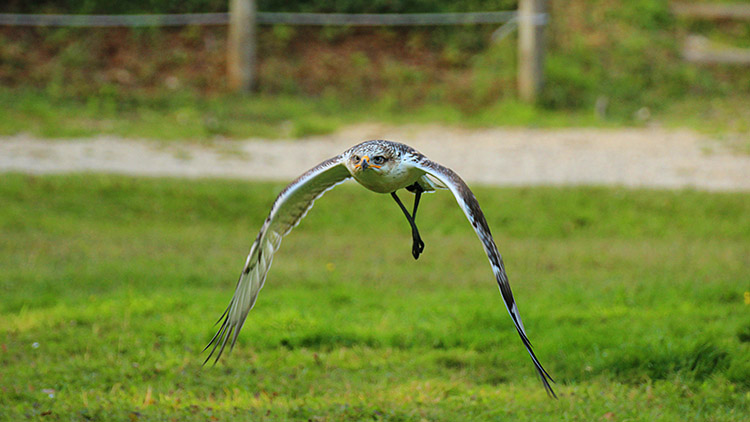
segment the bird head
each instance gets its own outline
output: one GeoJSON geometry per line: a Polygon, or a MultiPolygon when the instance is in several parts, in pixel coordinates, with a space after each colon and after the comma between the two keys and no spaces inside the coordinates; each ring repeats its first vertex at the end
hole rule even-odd
{"type": "Polygon", "coordinates": [[[351,148],[346,154],[346,165],[353,175],[364,174],[370,172],[377,174],[387,174],[400,162],[400,154],[395,148],[385,141],[368,141],[351,148]]]}

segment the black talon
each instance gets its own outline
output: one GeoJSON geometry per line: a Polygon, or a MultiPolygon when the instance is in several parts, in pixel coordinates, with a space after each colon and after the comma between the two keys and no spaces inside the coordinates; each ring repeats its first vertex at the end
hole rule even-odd
{"type": "Polygon", "coordinates": [[[413,241],[412,254],[416,260],[419,256],[423,251],[424,249],[424,243],[420,238],[418,233],[416,233],[416,236],[413,232],[413,241]]]}
{"type": "Polygon", "coordinates": [[[415,221],[417,209],[421,195],[424,191],[421,186],[416,183],[405,188],[409,191],[415,193],[415,199],[412,213],[410,215],[409,213],[395,192],[390,193],[399,206],[409,222],[411,226],[412,230],[413,243],[412,248],[412,254],[415,259],[418,259],[420,254],[423,252],[425,245],[420,236],[415,221]]]}

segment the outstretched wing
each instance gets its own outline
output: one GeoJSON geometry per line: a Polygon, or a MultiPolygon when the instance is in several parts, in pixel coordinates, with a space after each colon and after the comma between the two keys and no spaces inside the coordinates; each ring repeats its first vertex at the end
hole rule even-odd
{"type": "Polygon", "coordinates": [[[413,161],[416,167],[442,182],[454,195],[482,243],[488,258],[506,306],[521,339],[531,357],[546,390],[551,396],[557,397],[549,384],[552,379],[537,359],[526,333],[516,304],[510,286],[505,270],[502,258],[495,243],[483,213],[475,196],[466,184],[454,171],[428,159],[420,154],[414,156],[413,161]]]}
{"type": "Polygon", "coordinates": [[[282,238],[296,226],[311,208],[315,200],[328,190],[352,176],[343,163],[342,154],[321,163],[305,173],[290,184],[281,192],[275,201],[268,216],[252,246],[243,270],[238,281],[235,292],[228,306],[219,320],[221,327],[203,351],[212,348],[204,364],[218,351],[214,363],[218,361],[230,337],[232,348],[235,343],[249,311],[251,310],[263,285],[273,259],[274,254],[280,245],[282,238]]]}

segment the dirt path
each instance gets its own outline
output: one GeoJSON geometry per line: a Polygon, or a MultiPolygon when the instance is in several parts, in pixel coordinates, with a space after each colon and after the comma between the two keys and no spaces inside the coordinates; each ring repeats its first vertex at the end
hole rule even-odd
{"type": "Polygon", "coordinates": [[[632,129],[507,129],[503,128],[472,130],[430,126],[391,126],[367,124],[348,127],[336,134],[295,140],[275,140],[217,141],[209,145],[174,143],[169,144],[106,137],[49,141],[24,136],[0,137],[0,172],[54,173],[87,171],[159,176],[192,177],[221,177],[289,181],[324,159],[339,153],[359,141],[376,138],[384,138],[409,144],[433,159],[453,168],[469,182],[496,185],[608,185],[750,191],[750,156],[726,150],[717,142],[689,130],[668,130],[656,128],[632,129]]]}

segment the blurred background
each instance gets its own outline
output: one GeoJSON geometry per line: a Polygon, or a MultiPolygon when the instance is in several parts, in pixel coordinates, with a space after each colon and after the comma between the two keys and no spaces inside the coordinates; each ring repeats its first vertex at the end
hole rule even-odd
{"type": "Polygon", "coordinates": [[[0,420],[140,421],[145,420],[471,421],[528,420],[748,421],[750,403],[750,2],[639,0],[471,0],[317,0],[304,2],[268,0],[3,0],[0,11],[0,420]],[[349,183],[328,192],[285,240],[234,350],[213,368],[201,366],[217,319],[229,301],[249,247],[280,190],[306,169],[368,137],[406,142],[465,177],[480,202],[504,259],[525,326],[539,359],[555,380],[559,401],[547,397],[512,326],[475,233],[448,191],[422,197],[418,222],[426,247],[418,262],[411,259],[409,226],[391,199],[349,183]]]}
{"type": "MultiPolygon", "coordinates": [[[[519,52],[517,32],[503,22],[462,25],[413,25],[391,26],[307,25],[256,22],[252,83],[255,96],[234,95],[227,78],[227,24],[98,28],[0,25],[0,76],[2,109],[0,134],[27,132],[48,136],[71,136],[110,133],[122,135],[179,139],[220,137],[293,137],[332,132],[348,123],[366,120],[390,122],[443,122],[470,125],[598,126],[647,125],[685,126],[733,137],[748,138],[750,22],[745,2],[728,9],[718,0],[701,1],[698,9],[666,0],[618,1],[551,1],[535,2],[550,18],[542,17],[543,42],[540,47],[543,86],[530,102],[518,98],[519,52]]],[[[431,1],[348,1],[280,2],[259,0],[255,6],[261,16],[281,12],[328,13],[432,13],[516,11],[517,1],[474,1],[466,3],[431,1]]],[[[157,1],[133,0],[119,2],[59,0],[29,2],[10,0],[0,5],[0,13],[87,14],[144,14],[227,13],[228,0],[157,1]]]]}

